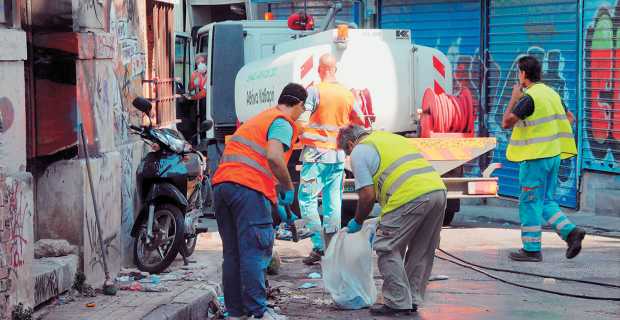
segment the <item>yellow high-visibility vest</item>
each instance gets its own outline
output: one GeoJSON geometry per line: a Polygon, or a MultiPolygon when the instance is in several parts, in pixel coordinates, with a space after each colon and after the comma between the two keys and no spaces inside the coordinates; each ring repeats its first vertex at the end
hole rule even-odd
{"type": "Polygon", "coordinates": [[[552,89],[541,83],[537,83],[527,89],[526,94],[530,96],[534,102],[534,112],[524,120],[518,121],[513,129],[510,141],[507,148],[506,155],[507,159],[514,162],[552,157],[560,155],[561,159],[567,159],[576,155],[577,150],[572,129],[564,110],[560,96],[552,89]]]}
{"type": "Polygon", "coordinates": [[[440,176],[418,150],[408,139],[402,136],[386,132],[377,131],[372,133],[363,139],[361,143],[373,146],[379,155],[380,163],[379,167],[373,178],[374,187],[377,198],[382,208],[381,216],[394,210],[424,194],[438,190],[447,190],[440,176]]]}

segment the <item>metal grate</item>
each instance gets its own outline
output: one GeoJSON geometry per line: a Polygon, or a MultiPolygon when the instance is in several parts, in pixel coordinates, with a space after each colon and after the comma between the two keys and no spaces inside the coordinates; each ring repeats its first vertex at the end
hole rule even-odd
{"type": "Polygon", "coordinates": [[[583,35],[585,44],[584,49],[583,72],[584,79],[583,84],[584,110],[582,122],[583,130],[582,136],[583,140],[581,150],[584,168],[610,172],[620,173],[620,19],[620,2],[615,2],[615,6],[611,6],[609,1],[585,1],[583,13],[584,24],[583,35]]]}
{"type": "Polygon", "coordinates": [[[148,12],[148,20],[149,73],[148,75],[150,79],[145,81],[150,100],[154,103],[156,122],[158,126],[170,126],[176,122],[175,94],[174,85],[174,7],[173,1],[163,0],[156,1],[150,0],[148,4],[150,8],[148,12]]]}
{"type": "MultiPolygon", "coordinates": [[[[511,132],[501,128],[502,116],[511,96],[512,87],[517,80],[516,62],[522,55],[529,54],[537,57],[543,65],[543,81],[557,91],[563,99],[569,110],[576,114],[579,107],[578,101],[578,27],[579,10],[577,1],[524,0],[520,1],[496,0],[490,2],[489,33],[489,58],[487,62],[488,74],[488,107],[489,113],[487,119],[490,134],[496,136],[498,145],[494,153],[493,162],[502,162],[503,168],[496,171],[495,176],[499,177],[500,195],[517,196],[520,192],[518,177],[518,164],[506,160],[505,155],[507,143],[511,132]]],[[[577,189],[579,178],[576,157],[562,162],[558,184],[557,198],[562,206],[577,207],[577,189]]]]}
{"type": "MultiPolygon", "coordinates": [[[[453,94],[458,95],[461,90],[469,90],[474,99],[475,110],[480,110],[480,84],[481,60],[480,56],[481,32],[481,6],[479,0],[431,0],[421,1],[399,0],[385,0],[381,2],[380,15],[380,27],[388,29],[410,29],[412,33],[412,42],[421,45],[438,49],[448,56],[453,69],[453,94]]],[[[480,175],[477,159],[465,165],[465,175],[480,175]]],[[[478,120],[476,116],[476,133],[478,133],[478,120]]]]}

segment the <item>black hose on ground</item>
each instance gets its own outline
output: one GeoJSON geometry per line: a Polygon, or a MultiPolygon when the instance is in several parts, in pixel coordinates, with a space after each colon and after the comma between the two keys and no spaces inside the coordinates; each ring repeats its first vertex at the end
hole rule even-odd
{"type": "Polygon", "coordinates": [[[520,284],[494,275],[480,269],[494,270],[492,271],[504,272],[532,276],[555,279],[559,280],[576,282],[609,287],[620,288],[620,286],[612,284],[561,277],[551,276],[540,274],[488,267],[471,263],[463,259],[457,257],[443,250],[438,248],[439,251],[462,262],[435,255],[436,258],[477,272],[485,275],[500,282],[519,287],[536,291],[557,295],[582,299],[612,301],[620,301],[620,297],[605,297],[582,295],[573,294],[551,290],[534,287],[520,284]]]}

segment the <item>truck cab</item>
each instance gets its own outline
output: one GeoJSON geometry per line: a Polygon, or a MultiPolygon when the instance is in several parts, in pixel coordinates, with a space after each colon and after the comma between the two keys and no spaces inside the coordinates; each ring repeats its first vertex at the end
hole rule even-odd
{"type": "Polygon", "coordinates": [[[235,84],[235,78],[240,69],[245,65],[253,61],[268,57],[273,56],[276,44],[284,42],[302,36],[307,32],[288,29],[287,21],[272,21],[247,20],[243,21],[231,21],[212,23],[199,29],[196,36],[196,54],[204,54],[207,58],[207,96],[206,101],[207,119],[214,121],[214,128],[208,132],[208,138],[222,141],[225,136],[231,134],[235,130],[237,123],[234,100],[235,84]]]}

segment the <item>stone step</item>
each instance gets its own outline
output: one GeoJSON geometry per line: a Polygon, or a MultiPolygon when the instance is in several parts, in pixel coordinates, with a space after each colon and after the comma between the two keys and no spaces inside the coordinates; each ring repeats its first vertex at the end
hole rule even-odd
{"type": "Polygon", "coordinates": [[[71,289],[77,269],[79,259],[77,255],[67,255],[69,256],[41,258],[33,260],[32,274],[34,279],[35,305],[36,307],[47,301],[71,289]]]}

